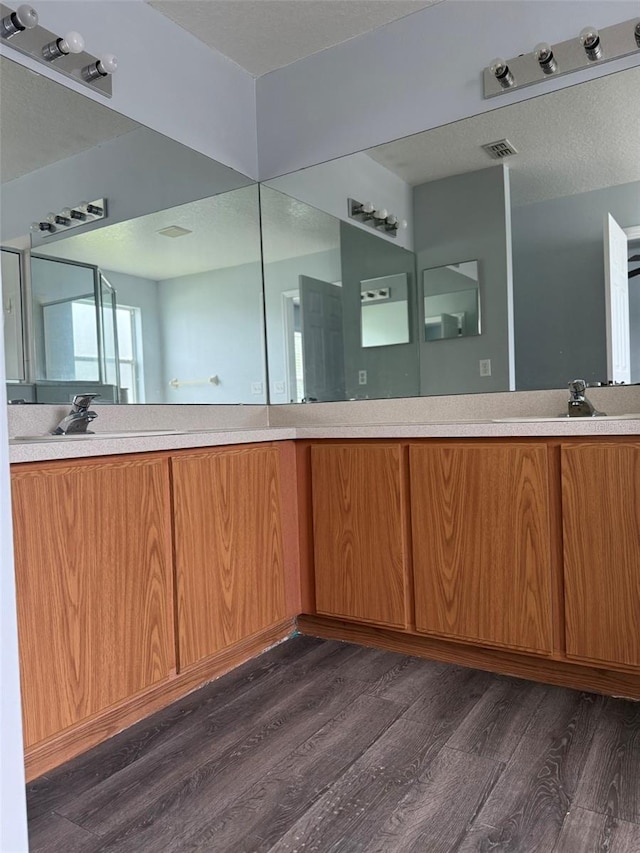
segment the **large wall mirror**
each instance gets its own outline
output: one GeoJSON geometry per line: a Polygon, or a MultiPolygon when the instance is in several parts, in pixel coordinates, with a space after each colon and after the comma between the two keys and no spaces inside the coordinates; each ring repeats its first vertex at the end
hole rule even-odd
{"type": "Polygon", "coordinates": [[[575,376],[594,382],[640,383],[640,73],[639,67],[534,98],[271,181],[262,189],[267,290],[277,287],[270,276],[270,252],[287,266],[287,290],[298,300],[294,327],[287,320],[287,302],[272,300],[266,319],[272,403],[308,399],[348,399],[562,388],[575,376]],[[385,305],[378,282],[389,276],[406,276],[409,337],[390,346],[370,346],[371,339],[360,337],[367,305],[385,305]],[[348,196],[366,199],[354,186],[364,173],[371,178],[368,199],[391,210],[409,196],[409,229],[395,238],[347,218],[348,196]],[[472,261],[478,279],[448,289],[467,293],[448,308],[430,301],[430,270],[451,271],[472,261]],[[303,304],[307,277],[329,283],[330,304],[316,294],[313,310],[303,304]],[[514,153],[494,160],[484,146],[506,139],[514,153]],[[611,350],[625,353],[619,364],[607,363],[607,316],[611,317],[611,350]],[[448,332],[436,334],[433,318],[445,316],[448,332]],[[285,354],[294,333],[298,356],[288,362],[285,354]],[[607,293],[621,289],[629,296],[613,299],[607,293]],[[362,301],[363,281],[372,298],[362,301]]]}
{"type": "Polygon", "coordinates": [[[66,403],[78,390],[98,392],[102,402],[155,403],[265,403],[267,399],[258,198],[258,186],[246,177],[5,58],[0,58],[2,115],[0,131],[2,288],[8,399],[45,403],[66,403]],[[107,215],[99,220],[88,216],[75,229],[54,224],[53,233],[30,227],[66,209],[82,211],[81,202],[105,198],[107,215]]]}

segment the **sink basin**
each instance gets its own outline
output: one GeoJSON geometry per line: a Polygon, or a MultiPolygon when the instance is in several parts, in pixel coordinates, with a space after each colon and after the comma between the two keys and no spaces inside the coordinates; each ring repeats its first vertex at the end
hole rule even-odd
{"type": "Polygon", "coordinates": [[[515,423],[538,422],[565,422],[569,421],[582,422],[588,422],[608,420],[619,420],[636,419],[640,420],[640,414],[635,413],[633,414],[609,415],[603,415],[592,417],[577,417],[571,418],[567,416],[554,416],[548,417],[542,416],[510,417],[493,419],[493,423],[515,423]]]}
{"type": "Polygon", "coordinates": [[[179,434],[178,430],[129,430],[131,431],[108,432],[63,435],[33,435],[17,436],[10,439],[10,443],[18,444],[27,443],[44,443],[64,441],[75,441],[103,439],[113,439],[126,438],[147,437],[179,434]]]}

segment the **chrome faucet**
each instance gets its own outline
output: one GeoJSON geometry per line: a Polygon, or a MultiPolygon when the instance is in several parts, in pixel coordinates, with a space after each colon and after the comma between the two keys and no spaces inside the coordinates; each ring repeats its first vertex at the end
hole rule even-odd
{"type": "Polygon", "coordinates": [[[62,435],[92,433],[87,428],[90,423],[97,417],[97,413],[89,408],[93,399],[100,395],[96,394],[80,394],[74,396],[70,413],[63,418],[52,434],[55,435],[62,435]]]}
{"type": "Polygon", "coordinates": [[[567,413],[568,417],[587,417],[604,416],[605,413],[597,411],[593,405],[587,398],[585,394],[587,384],[584,380],[576,379],[569,383],[570,397],[568,403],[568,409],[567,413]]]}

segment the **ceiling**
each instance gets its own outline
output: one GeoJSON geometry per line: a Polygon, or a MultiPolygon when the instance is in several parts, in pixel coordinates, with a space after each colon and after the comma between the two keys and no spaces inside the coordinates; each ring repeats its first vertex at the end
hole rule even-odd
{"type": "Polygon", "coordinates": [[[380,27],[388,23],[444,0],[146,0],[151,6],[203,42],[229,58],[256,77],[380,27]]]}
{"type": "Polygon", "coordinates": [[[480,146],[506,137],[519,152],[503,161],[510,167],[512,204],[520,205],[640,180],[640,67],[588,82],[392,142],[369,150],[369,156],[412,185],[488,167],[497,163],[480,146]]]}

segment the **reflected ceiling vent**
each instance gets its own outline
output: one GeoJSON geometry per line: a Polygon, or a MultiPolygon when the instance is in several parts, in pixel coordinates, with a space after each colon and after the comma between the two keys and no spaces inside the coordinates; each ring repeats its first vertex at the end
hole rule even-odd
{"type": "Polygon", "coordinates": [[[497,141],[483,145],[482,147],[492,159],[501,160],[518,153],[516,148],[506,139],[502,139],[497,141]]]}
{"type": "Polygon", "coordinates": [[[174,225],[158,230],[157,234],[158,233],[163,236],[171,238],[176,238],[184,236],[188,234],[192,233],[192,231],[179,226],[174,225]]]}

